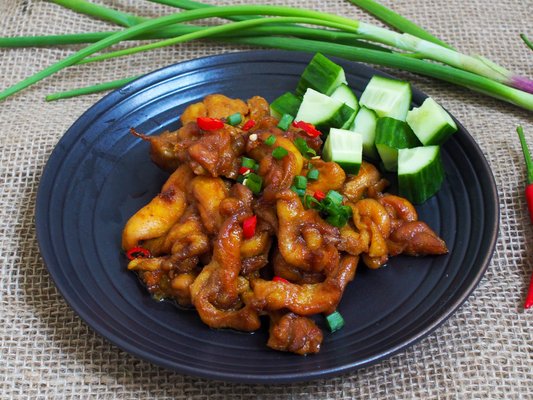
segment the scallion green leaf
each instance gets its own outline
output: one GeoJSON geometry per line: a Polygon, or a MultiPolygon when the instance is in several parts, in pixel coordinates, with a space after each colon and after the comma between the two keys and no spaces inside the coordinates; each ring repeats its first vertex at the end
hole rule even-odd
{"type": "Polygon", "coordinates": [[[255,160],[252,159],[247,157],[242,157],[241,167],[242,166],[246,168],[253,169],[254,165],[256,164],[255,160]]]}
{"type": "Polygon", "coordinates": [[[242,117],[240,113],[236,113],[226,118],[226,122],[230,125],[234,126],[242,122],[242,117]]]}
{"type": "Polygon", "coordinates": [[[335,312],[327,316],[326,319],[328,326],[331,332],[333,332],[341,328],[345,323],[344,319],[338,311],[335,312]]]}
{"type": "Polygon", "coordinates": [[[262,186],[262,179],[257,175],[253,173],[251,173],[246,175],[245,184],[254,194],[258,194],[261,192],[262,186]]]}
{"type": "Polygon", "coordinates": [[[307,187],[307,178],[303,176],[299,175],[298,175],[296,176],[295,177],[293,183],[298,189],[306,189],[307,187]]]}
{"type": "Polygon", "coordinates": [[[280,147],[275,148],[272,153],[272,156],[277,159],[280,159],[286,156],[287,156],[288,152],[286,149],[280,146],[280,147]]]}
{"type": "Polygon", "coordinates": [[[272,146],[276,141],[276,137],[274,135],[270,135],[265,141],[265,144],[269,146],[272,146]]]}
{"type": "Polygon", "coordinates": [[[284,131],[287,131],[294,120],[294,117],[288,114],[284,114],[280,120],[277,126],[280,129],[284,131]]]}
{"type": "Polygon", "coordinates": [[[315,181],[318,179],[319,175],[319,170],[315,169],[310,169],[307,174],[307,179],[311,181],[315,181]]]}

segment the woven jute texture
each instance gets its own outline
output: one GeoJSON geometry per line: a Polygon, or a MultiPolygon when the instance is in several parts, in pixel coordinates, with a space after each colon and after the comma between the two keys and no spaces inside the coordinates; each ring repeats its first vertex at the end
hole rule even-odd
{"type": "MultiPolygon", "coordinates": [[[[533,399],[533,312],[522,309],[533,265],[533,235],[523,191],[525,184],[525,167],[515,129],[518,124],[524,126],[528,142],[533,148],[533,114],[511,105],[441,81],[391,69],[384,70],[411,83],[437,100],[462,122],[480,146],[494,173],[500,199],[501,216],[498,242],[486,275],[467,302],[440,328],[416,345],[374,366],[333,378],[305,383],[274,385],[254,385],[217,382],[184,375],[155,366],[131,356],[112,345],[87,326],[66,303],[54,285],[41,258],[36,238],[34,211],[37,189],[43,169],[57,142],[76,119],[106,93],[52,102],[45,102],[45,96],[52,93],[142,74],[172,64],[204,56],[254,49],[250,47],[195,41],[119,59],[66,69],[7,99],[0,102],[0,398],[5,399],[240,399],[415,399],[533,399]]],[[[380,0],[387,6],[421,26],[464,53],[478,53],[520,74],[533,76],[533,53],[520,39],[519,34],[525,32],[532,38],[533,0],[482,0],[460,1],[380,0]]],[[[92,32],[118,29],[116,25],[66,9],[50,2],[34,0],[0,0],[0,33],[1,37],[92,32]]],[[[82,45],[36,48],[0,49],[0,91],[81,49],[82,45]]],[[[377,20],[346,0],[275,0],[268,3],[320,10],[380,25],[377,20]]],[[[171,13],[174,9],[142,0],[94,0],[99,4],[122,11],[152,18],[171,13]]],[[[214,1],[210,4],[267,4],[260,1],[214,1]]],[[[133,46],[131,42],[118,47],[133,46]]]]}

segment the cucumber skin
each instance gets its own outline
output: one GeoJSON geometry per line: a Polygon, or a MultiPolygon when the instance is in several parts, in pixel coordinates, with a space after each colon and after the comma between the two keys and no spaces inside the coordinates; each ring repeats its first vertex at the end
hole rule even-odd
{"type": "Polygon", "coordinates": [[[422,145],[422,144],[409,126],[405,121],[402,121],[388,117],[383,117],[378,119],[376,126],[376,134],[375,143],[386,145],[390,147],[398,149],[418,147],[422,145]]]}
{"type": "Polygon", "coordinates": [[[279,119],[285,114],[288,114],[295,117],[302,102],[301,98],[289,92],[288,92],[283,95],[279,97],[270,104],[271,112],[272,114],[277,113],[278,117],[275,115],[271,115],[279,119]]]}
{"type": "Polygon", "coordinates": [[[350,126],[355,118],[356,114],[355,110],[344,103],[339,110],[328,120],[321,124],[316,125],[316,129],[322,133],[321,137],[325,142],[325,138],[328,136],[330,128],[346,129],[346,126],[350,126]]]}
{"type": "Polygon", "coordinates": [[[329,96],[336,88],[331,88],[326,82],[328,81],[324,79],[324,75],[333,75],[335,70],[338,74],[343,68],[336,64],[318,52],[313,58],[303,73],[296,90],[297,95],[303,96],[308,88],[311,88],[319,92],[329,96]]]}
{"type": "Polygon", "coordinates": [[[440,145],[437,151],[437,160],[429,165],[414,173],[398,175],[399,193],[400,197],[404,197],[413,204],[422,204],[439,190],[444,180],[445,176],[444,168],[442,162],[440,145]]]}

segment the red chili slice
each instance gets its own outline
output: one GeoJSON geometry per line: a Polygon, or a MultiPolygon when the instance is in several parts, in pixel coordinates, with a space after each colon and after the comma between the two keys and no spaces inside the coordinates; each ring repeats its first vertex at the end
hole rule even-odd
{"type": "Polygon", "coordinates": [[[146,258],[150,257],[150,252],[147,250],[143,248],[139,247],[136,247],[131,249],[127,252],[126,257],[130,260],[132,260],[142,258],[146,258]]]}
{"type": "Polygon", "coordinates": [[[295,126],[305,131],[309,136],[314,137],[321,135],[321,134],[322,133],[315,129],[315,127],[311,124],[302,121],[298,121],[295,126]]]}
{"type": "Polygon", "coordinates": [[[245,175],[249,173],[254,172],[249,168],[241,166],[238,171],[239,174],[245,175]]]}
{"type": "Polygon", "coordinates": [[[286,283],[290,284],[291,283],[287,280],[283,278],[275,276],[273,279],[273,281],[283,282],[286,283]]]}
{"type": "Polygon", "coordinates": [[[254,120],[251,119],[246,122],[246,123],[241,130],[246,131],[250,129],[257,124],[256,123],[254,120]]]}
{"type": "Polygon", "coordinates": [[[316,190],[314,194],[314,198],[318,200],[319,201],[320,201],[326,197],[326,196],[322,191],[318,190],[316,190]]]}
{"type": "Polygon", "coordinates": [[[243,224],[243,229],[244,237],[247,238],[251,238],[254,236],[257,222],[257,216],[254,215],[254,216],[245,220],[243,224]]]}
{"type": "Polygon", "coordinates": [[[204,130],[215,130],[220,129],[224,127],[224,122],[221,120],[217,118],[203,117],[198,117],[197,119],[197,123],[200,128],[204,130]]]}

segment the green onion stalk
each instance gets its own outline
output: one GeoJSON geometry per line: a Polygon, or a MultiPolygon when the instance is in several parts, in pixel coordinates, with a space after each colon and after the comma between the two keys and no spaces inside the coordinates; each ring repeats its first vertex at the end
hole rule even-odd
{"type": "MultiPolygon", "coordinates": [[[[243,15],[265,15],[315,19],[314,24],[334,23],[345,31],[355,33],[367,39],[411,52],[416,58],[433,59],[437,61],[447,61],[457,68],[472,69],[476,73],[487,74],[491,80],[508,84],[515,84],[517,79],[502,79],[500,70],[495,76],[493,68],[487,67],[485,63],[472,57],[465,56],[441,46],[415,37],[408,34],[400,34],[345,18],[317,11],[278,6],[265,6],[247,5],[245,6],[232,6],[210,7],[182,12],[143,22],[137,20],[121,22],[134,25],[122,31],[118,32],[89,46],[49,67],[33,76],[0,93],[0,100],[30,85],[103,49],[123,40],[129,39],[150,31],[160,29],[176,23],[185,22],[204,18],[243,15]]],[[[282,38],[268,38],[269,41],[282,38]]],[[[522,78],[524,83],[529,80],[522,78]]],[[[274,42],[270,42],[271,47],[274,42]]]]}

